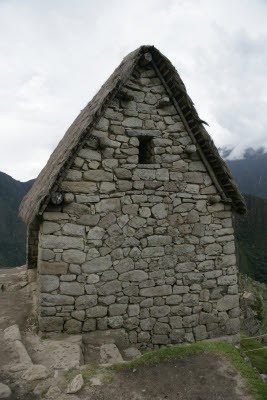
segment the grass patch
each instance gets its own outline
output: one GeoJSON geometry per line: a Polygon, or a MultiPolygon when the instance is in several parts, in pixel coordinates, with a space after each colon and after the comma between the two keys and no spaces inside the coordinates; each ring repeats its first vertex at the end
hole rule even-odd
{"type": "Polygon", "coordinates": [[[102,368],[97,365],[93,364],[87,364],[82,370],[81,372],[85,383],[90,384],[90,379],[99,373],[102,368]]]}
{"type": "Polygon", "coordinates": [[[44,389],[41,393],[41,398],[42,398],[47,394],[48,390],[48,388],[44,389]]]}
{"type": "Polygon", "coordinates": [[[246,355],[250,360],[252,364],[260,373],[267,374],[267,349],[263,349],[259,351],[250,351],[248,350],[258,349],[264,347],[264,344],[259,343],[257,340],[249,338],[250,337],[244,336],[243,336],[241,340],[241,350],[244,351],[248,351],[246,355]]]}
{"type": "Polygon", "coordinates": [[[257,400],[267,400],[267,387],[262,380],[259,374],[245,362],[241,355],[241,351],[228,343],[220,342],[200,342],[190,345],[174,346],[147,353],[136,359],[128,363],[114,365],[109,369],[116,371],[121,371],[135,369],[142,366],[152,364],[156,364],[181,358],[191,355],[196,355],[205,352],[214,352],[218,354],[225,355],[232,365],[241,375],[244,378],[247,389],[253,394],[257,400]]]}
{"type": "Polygon", "coordinates": [[[49,338],[47,336],[43,335],[42,337],[41,335],[41,340],[47,340],[49,338]]]}
{"type": "Polygon", "coordinates": [[[114,379],[114,377],[110,376],[103,376],[101,379],[102,383],[109,383],[107,384],[113,383],[114,379]]]}

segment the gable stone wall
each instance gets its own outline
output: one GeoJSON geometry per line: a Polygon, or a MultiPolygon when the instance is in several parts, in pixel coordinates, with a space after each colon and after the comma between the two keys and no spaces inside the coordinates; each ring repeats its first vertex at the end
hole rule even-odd
{"type": "Polygon", "coordinates": [[[124,329],[131,343],[149,347],[202,340],[237,334],[239,330],[239,304],[231,205],[219,201],[218,194],[174,106],[166,102],[167,93],[152,67],[137,67],[132,77],[124,87],[124,95],[114,99],[97,125],[86,139],[59,187],[64,193],[64,202],[59,206],[48,205],[44,213],[39,235],[38,269],[39,277],[39,322],[41,331],[66,331],[70,333],[90,332],[95,330],[124,329]],[[151,153],[148,164],[138,164],[140,139],[151,138],[151,153]]]}

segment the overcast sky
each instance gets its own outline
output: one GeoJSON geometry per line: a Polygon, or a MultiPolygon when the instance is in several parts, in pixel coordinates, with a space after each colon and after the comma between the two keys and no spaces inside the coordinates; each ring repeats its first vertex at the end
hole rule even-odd
{"type": "Polygon", "coordinates": [[[117,66],[126,54],[143,44],[153,44],[168,57],[178,70],[201,117],[210,124],[209,132],[218,147],[234,148],[231,158],[240,158],[248,147],[258,148],[264,146],[267,150],[267,0],[64,0],[0,0],[0,170],[23,182],[36,177],[47,161],[51,153],[71,123],[117,66]]]}

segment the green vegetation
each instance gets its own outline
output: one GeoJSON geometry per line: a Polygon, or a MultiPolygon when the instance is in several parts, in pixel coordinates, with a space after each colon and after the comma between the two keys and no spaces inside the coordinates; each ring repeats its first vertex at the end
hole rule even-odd
{"type": "Polygon", "coordinates": [[[115,371],[119,371],[135,369],[141,366],[163,362],[170,361],[190,355],[199,354],[203,352],[214,352],[224,356],[230,361],[232,365],[241,375],[244,379],[248,390],[253,394],[257,400],[266,400],[267,396],[267,387],[263,382],[259,374],[245,362],[241,355],[239,350],[230,344],[221,342],[199,342],[191,345],[177,346],[170,347],[147,353],[127,364],[118,364],[109,368],[115,371]]]}
{"type": "Polygon", "coordinates": [[[242,335],[241,344],[241,350],[249,359],[250,360],[253,367],[257,368],[258,371],[263,374],[267,374],[267,349],[264,349],[264,344],[259,343],[256,339],[249,338],[248,336],[242,335]],[[263,350],[255,351],[249,351],[255,349],[261,349],[263,350]]]}
{"type": "Polygon", "coordinates": [[[47,336],[43,335],[42,337],[41,335],[41,340],[47,340],[49,338],[47,336]]]}
{"type": "Polygon", "coordinates": [[[263,199],[250,195],[244,195],[246,201],[248,212],[246,216],[235,215],[234,220],[234,225],[236,236],[237,251],[239,268],[242,273],[246,274],[255,280],[267,283],[267,252],[266,248],[267,236],[267,199],[263,199]]]}
{"type": "Polygon", "coordinates": [[[15,180],[6,174],[0,172],[0,235],[1,239],[0,244],[0,267],[13,267],[25,264],[26,252],[26,225],[19,219],[18,214],[19,206],[22,199],[33,184],[33,180],[26,182],[20,182],[15,180]]]}
{"type": "Polygon", "coordinates": [[[41,393],[41,398],[42,398],[47,394],[48,390],[48,388],[44,389],[41,393]]]}
{"type": "Polygon", "coordinates": [[[99,373],[102,369],[102,368],[97,365],[93,364],[87,364],[83,370],[81,372],[85,383],[90,384],[90,379],[99,373]]]}
{"type": "MultiPolygon", "coordinates": [[[[61,387],[63,391],[67,386],[74,378],[77,375],[81,373],[85,383],[86,384],[90,385],[91,384],[90,380],[95,376],[105,369],[97,365],[93,364],[87,364],[81,369],[73,368],[75,367],[68,369],[70,370],[65,371],[64,376],[65,380],[61,383],[61,387]]],[[[110,377],[112,380],[112,377],[108,376],[103,376],[102,380],[103,379],[107,379],[106,380],[105,382],[109,383],[111,382],[110,377]]]]}

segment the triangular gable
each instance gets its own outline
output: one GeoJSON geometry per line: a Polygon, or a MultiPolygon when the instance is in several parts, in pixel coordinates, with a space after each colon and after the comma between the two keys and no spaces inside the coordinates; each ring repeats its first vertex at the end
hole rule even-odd
{"type": "Polygon", "coordinates": [[[189,135],[199,151],[200,156],[221,196],[224,201],[231,201],[235,210],[240,213],[246,213],[245,202],[236,185],[227,166],[220,156],[210,136],[203,126],[194,106],[178,73],[170,61],[153,46],[142,46],[126,56],[121,63],[95,96],[81,112],[70,127],[50,157],[46,165],[39,175],[31,189],[22,201],[20,209],[20,216],[27,225],[31,224],[35,217],[40,214],[48,202],[51,191],[60,175],[69,165],[69,161],[78,148],[85,137],[100,119],[109,103],[119,92],[130,76],[141,57],[151,57],[151,62],[183,122],[189,135]]]}

